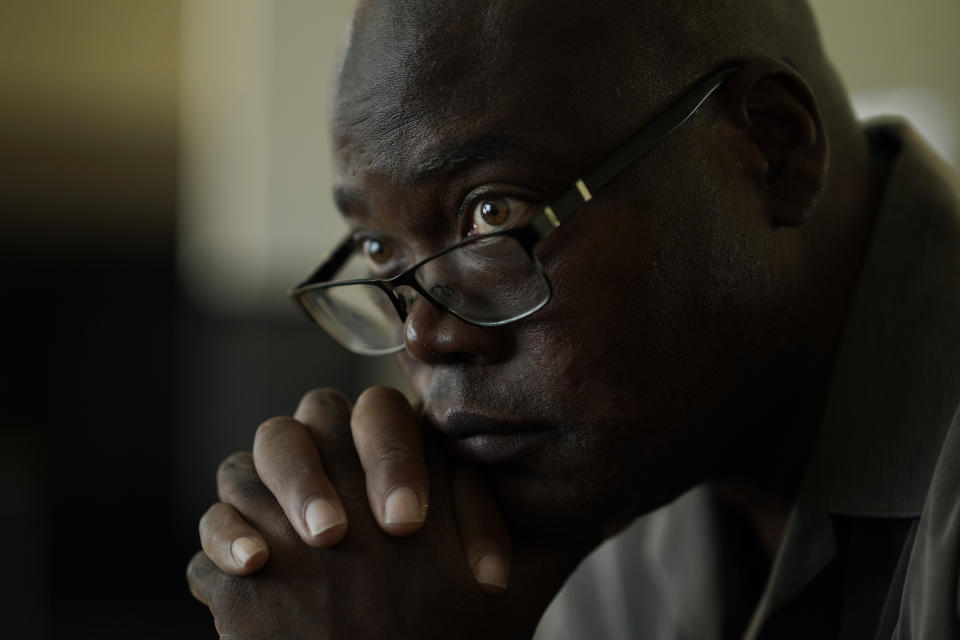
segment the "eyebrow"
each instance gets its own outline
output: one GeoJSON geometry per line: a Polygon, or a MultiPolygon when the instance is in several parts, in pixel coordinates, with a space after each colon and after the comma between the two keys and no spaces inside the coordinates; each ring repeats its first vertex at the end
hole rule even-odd
{"type": "MultiPolygon", "coordinates": [[[[444,179],[472,166],[512,158],[524,161],[532,161],[533,153],[515,137],[504,133],[483,133],[470,138],[427,150],[419,158],[415,158],[411,168],[392,172],[400,185],[411,186],[432,180],[444,179]]],[[[333,199],[337,208],[345,218],[351,218],[360,205],[360,196],[352,189],[337,185],[333,191],[333,199]]]]}
{"type": "Polygon", "coordinates": [[[511,158],[529,160],[533,154],[516,138],[504,133],[484,133],[464,140],[458,141],[429,150],[416,162],[412,171],[400,176],[403,184],[411,184],[446,177],[455,173],[470,165],[485,163],[511,158]]]}

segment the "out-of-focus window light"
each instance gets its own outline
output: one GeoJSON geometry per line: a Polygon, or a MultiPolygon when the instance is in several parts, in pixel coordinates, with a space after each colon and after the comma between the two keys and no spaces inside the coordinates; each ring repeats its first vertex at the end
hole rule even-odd
{"type": "Polygon", "coordinates": [[[178,221],[178,261],[183,282],[191,297],[209,311],[221,313],[293,313],[283,293],[313,265],[346,228],[331,206],[331,167],[327,116],[333,70],[353,3],[349,0],[183,0],[182,7],[180,211],[178,221]]]}
{"type": "Polygon", "coordinates": [[[930,144],[939,154],[956,168],[960,168],[960,110],[946,98],[935,91],[920,87],[904,87],[878,90],[866,90],[854,92],[852,97],[857,116],[864,120],[879,116],[892,115],[903,116],[930,144]]]}
{"type": "Polygon", "coordinates": [[[942,156],[958,167],[960,152],[960,76],[955,69],[958,56],[957,28],[960,23],[960,3],[956,0],[841,0],[809,0],[816,15],[827,52],[853,96],[854,106],[859,116],[864,119],[877,115],[901,115],[911,122],[942,156]]]}

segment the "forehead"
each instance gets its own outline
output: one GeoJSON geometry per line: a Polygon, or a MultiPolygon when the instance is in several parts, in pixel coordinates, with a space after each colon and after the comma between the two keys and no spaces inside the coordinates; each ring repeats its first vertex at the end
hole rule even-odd
{"type": "Polygon", "coordinates": [[[661,82],[645,51],[658,49],[655,43],[640,44],[643,38],[635,32],[629,39],[613,12],[600,12],[587,20],[575,3],[551,3],[550,14],[532,3],[490,3],[434,2],[432,12],[423,13],[404,3],[362,5],[356,17],[351,38],[338,81],[333,124],[342,179],[359,171],[374,172],[400,183],[415,182],[438,168],[512,154],[570,159],[571,163],[597,155],[637,127],[640,119],[662,92],[661,82]]]}

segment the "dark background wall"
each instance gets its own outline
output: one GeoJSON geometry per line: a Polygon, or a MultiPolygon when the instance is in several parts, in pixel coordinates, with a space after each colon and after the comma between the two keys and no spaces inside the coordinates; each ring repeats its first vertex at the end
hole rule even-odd
{"type": "Polygon", "coordinates": [[[191,299],[177,270],[181,6],[169,0],[27,1],[0,2],[0,265],[3,275],[0,416],[0,638],[216,638],[209,612],[189,596],[184,577],[186,562],[198,547],[197,521],[215,497],[214,475],[218,462],[234,449],[248,449],[259,420],[292,411],[301,393],[314,386],[334,385],[355,394],[361,385],[356,362],[293,312],[220,313],[191,299]]]}
{"type": "Polygon", "coordinates": [[[176,123],[178,6],[174,3],[117,3],[97,8],[78,3],[16,2],[0,6],[0,209],[2,216],[0,255],[4,275],[2,427],[0,434],[0,610],[0,637],[11,638],[211,637],[206,612],[184,597],[182,567],[193,545],[171,489],[178,462],[170,434],[175,415],[181,332],[191,322],[178,291],[174,265],[177,141],[176,123]]]}

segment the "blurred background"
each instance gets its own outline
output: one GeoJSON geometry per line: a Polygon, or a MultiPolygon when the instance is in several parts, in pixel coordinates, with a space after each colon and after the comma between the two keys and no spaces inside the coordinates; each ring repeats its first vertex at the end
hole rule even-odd
{"type": "MultiPolygon", "coordinates": [[[[272,415],[290,413],[305,389],[330,384],[353,394],[369,384],[397,382],[391,364],[350,356],[298,315],[283,294],[346,230],[330,205],[330,169],[326,116],[330,81],[352,1],[339,0],[2,0],[0,11],[0,253],[5,278],[3,413],[0,436],[0,638],[216,638],[209,613],[189,597],[183,576],[187,560],[198,546],[196,522],[215,497],[214,474],[219,461],[233,450],[249,448],[257,423],[272,415]]],[[[960,4],[955,0],[814,0],[824,38],[863,115],[905,112],[955,167],[960,157],[960,39],[960,4]]]]}

